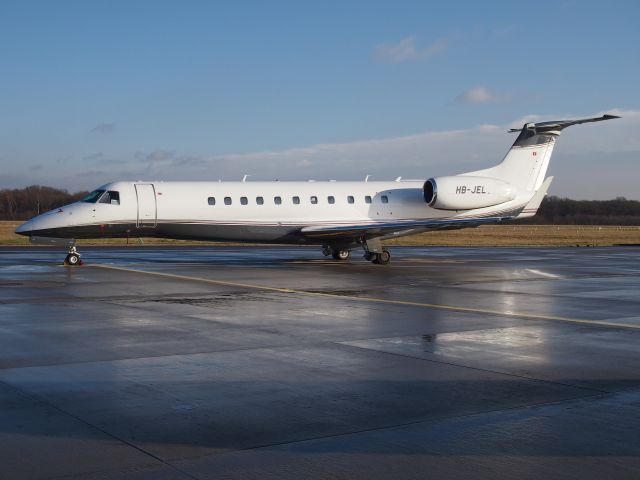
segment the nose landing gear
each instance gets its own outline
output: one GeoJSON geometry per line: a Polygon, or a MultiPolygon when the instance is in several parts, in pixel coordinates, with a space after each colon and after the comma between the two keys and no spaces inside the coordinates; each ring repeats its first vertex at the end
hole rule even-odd
{"type": "Polygon", "coordinates": [[[64,265],[71,266],[75,266],[84,264],[81,258],[81,254],[79,253],[74,245],[70,247],[67,255],[64,261],[64,265]]]}

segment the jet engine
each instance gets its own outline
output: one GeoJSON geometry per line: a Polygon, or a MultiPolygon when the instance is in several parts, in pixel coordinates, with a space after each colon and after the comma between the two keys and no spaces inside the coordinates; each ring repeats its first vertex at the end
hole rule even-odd
{"type": "Polygon", "coordinates": [[[513,200],[517,192],[515,187],[508,183],[494,178],[467,176],[447,176],[427,179],[423,187],[424,201],[433,208],[443,210],[466,210],[493,206],[513,200]]]}

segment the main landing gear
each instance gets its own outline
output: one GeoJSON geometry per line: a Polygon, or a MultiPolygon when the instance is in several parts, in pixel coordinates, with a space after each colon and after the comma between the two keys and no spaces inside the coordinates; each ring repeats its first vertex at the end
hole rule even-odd
{"type": "Polygon", "coordinates": [[[322,249],[323,256],[332,256],[332,258],[336,260],[345,261],[350,258],[350,251],[347,249],[342,249],[334,248],[325,244],[322,249]]]}
{"type": "Polygon", "coordinates": [[[84,264],[81,258],[81,254],[78,253],[75,245],[70,247],[67,255],[64,262],[64,265],[71,266],[75,266],[84,264]]]}
{"type": "Polygon", "coordinates": [[[348,250],[333,250],[332,255],[333,259],[337,260],[344,261],[348,260],[350,257],[350,251],[348,250]]]}
{"type": "Polygon", "coordinates": [[[365,253],[364,258],[372,263],[381,265],[385,265],[389,263],[391,258],[391,255],[389,251],[384,249],[379,253],[373,253],[369,252],[365,253]]]}
{"type": "Polygon", "coordinates": [[[391,259],[391,255],[389,251],[383,248],[380,239],[376,238],[372,239],[367,239],[363,236],[360,240],[360,244],[361,243],[365,252],[364,257],[366,260],[370,261],[375,264],[381,265],[385,265],[389,263],[391,259]]]}
{"type": "MultiPolygon", "coordinates": [[[[389,263],[391,258],[390,252],[382,247],[379,239],[373,239],[369,240],[363,239],[361,241],[365,252],[364,257],[366,260],[379,265],[385,265],[389,263]]],[[[322,249],[323,255],[332,257],[334,260],[345,261],[350,258],[350,250],[335,248],[325,244],[322,249]]]]}

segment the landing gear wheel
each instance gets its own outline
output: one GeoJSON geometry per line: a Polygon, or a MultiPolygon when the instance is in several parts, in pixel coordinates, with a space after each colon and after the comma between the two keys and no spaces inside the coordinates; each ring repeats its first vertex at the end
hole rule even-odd
{"type": "Polygon", "coordinates": [[[74,266],[83,264],[79,254],[75,253],[70,253],[66,256],[65,261],[65,265],[74,266]]]}
{"type": "Polygon", "coordinates": [[[350,251],[348,250],[335,250],[332,252],[332,256],[335,260],[339,260],[344,261],[349,259],[350,255],[350,251]]]}
{"type": "Polygon", "coordinates": [[[376,264],[385,265],[389,263],[391,258],[390,252],[388,250],[384,250],[380,253],[376,254],[375,255],[372,261],[372,262],[376,264]]]}
{"type": "Polygon", "coordinates": [[[81,259],[81,255],[77,252],[75,245],[74,245],[70,247],[70,248],[64,262],[65,265],[72,266],[82,265],[83,263],[81,259]]]}

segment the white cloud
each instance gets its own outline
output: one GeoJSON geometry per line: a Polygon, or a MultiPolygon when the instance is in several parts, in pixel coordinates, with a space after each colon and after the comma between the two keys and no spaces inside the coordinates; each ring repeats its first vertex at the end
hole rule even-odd
{"type": "Polygon", "coordinates": [[[110,123],[100,123],[98,124],[89,131],[92,133],[113,133],[115,130],[116,124],[117,123],[114,122],[110,123]]]}
{"type": "Polygon", "coordinates": [[[168,151],[160,149],[156,149],[143,157],[145,161],[152,162],[162,162],[174,159],[174,151],[168,151]]]}
{"type": "Polygon", "coordinates": [[[399,42],[395,44],[381,44],[376,46],[373,56],[375,60],[380,62],[397,63],[420,60],[431,57],[441,52],[447,48],[449,43],[448,39],[444,38],[438,40],[429,46],[421,50],[417,49],[415,44],[416,40],[416,36],[411,36],[403,39],[399,42]]]}
{"type": "Polygon", "coordinates": [[[512,95],[508,93],[493,92],[486,87],[482,86],[476,86],[458,95],[454,100],[455,103],[464,104],[475,104],[498,103],[508,102],[512,100],[512,95]]]}
{"type": "Polygon", "coordinates": [[[82,157],[82,160],[85,161],[92,162],[96,162],[100,161],[104,159],[104,154],[101,152],[97,152],[95,153],[86,155],[82,157]]]}
{"type": "MultiPolygon", "coordinates": [[[[373,180],[390,180],[400,175],[404,178],[428,178],[432,176],[458,174],[498,164],[515,139],[515,134],[506,133],[509,128],[521,127],[525,122],[582,118],[584,114],[529,115],[504,125],[481,125],[466,129],[428,132],[392,138],[362,140],[345,143],[325,143],[302,148],[223,155],[189,155],[158,149],[149,153],[138,152],[126,163],[109,162],[109,171],[75,169],[74,175],[55,178],[44,174],[41,180],[30,174],[28,183],[45,183],[75,191],[92,188],[113,180],[240,180],[244,174],[251,174],[250,180],[296,180],[315,179],[358,180],[371,173],[373,180]]],[[[550,174],[557,176],[551,188],[551,194],[578,198],[613,198],[620,195],[640,200],[636,179],[640,174],[640,138],[637,134],[640,124],[640,111],[612,109],[602,113],[621,115],[621,119],[572,127],[566,130],[559,140],[551,162],[550,174]]],[[[10,183],[22,183],[18,178],[10,183]]]]}

